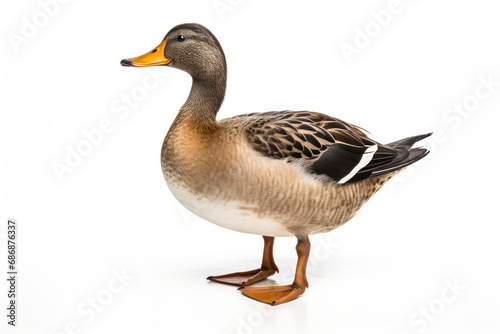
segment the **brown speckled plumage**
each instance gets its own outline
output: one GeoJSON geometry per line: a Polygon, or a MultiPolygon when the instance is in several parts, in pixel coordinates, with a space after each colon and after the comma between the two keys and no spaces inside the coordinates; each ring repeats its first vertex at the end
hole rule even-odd
{"type": "Polygon", "coordinates": [[[271,159],[254,150],[248,143],[243,128],[236,118],[221,122],[220,128],[212,133],[195,134],[195,129],[187,124],[174,125],[165,140],[162,152],[162,168],[168,184],[187,189],[198,196],[205,198],[207,202],[239,201],[246,208],[259,216],[271,217],[281,223],[294,235],[305,235],[328,231],[348,221],[354,214],[396,171],[362,181],[339,185],[329,178],[305,170],[304,164],[299,161],[271,159]],[[184,135],[185,130],[191,134],[184,135]]]}
{"type": "Polygon", "coordinates": [[[217,121],[216,116],[224,98],[226,85],[226,60],[220,44],[212,33],[202,26],[195,24],[183,24],[172,29],[158,48],[143,56],[122,61],[122,65],[139,67],[160,64],[182,69],[194,78],[191,91],[165,138],[161,153],[161,163],[166,182],[176,198],[191,211],[212,222],[238,231],[263,235],[265,243],[262,268],[247,272],[210,277],[214,281],[242,286],[244,295],[273,305],[289,301],[302,294],[308,285],[305,272],[309,250],[308,235],[329,231],[349,221],[363,204],[388,180],[406,166],[419,160],[429,152],[425,149],[412,147],[416,142],[431,134],[411,137],[383,145],[370,138],[362,128],[324,114],[307,111],[281,111],[248,114],[217,121]],[[298,239],[297,252],[299,259],[294,283],[288,286],[255,288],[247,286],[278,272],[272,256],[273,236],[295,235],[298,239]]]}

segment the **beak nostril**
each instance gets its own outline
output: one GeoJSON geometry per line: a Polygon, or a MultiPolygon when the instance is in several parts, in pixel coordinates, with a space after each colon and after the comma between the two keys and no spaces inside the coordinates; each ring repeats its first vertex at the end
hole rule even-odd
{"type": "Polygon", "coordinates": [[[158,51],[158,48],[156,48],[152,50],[151,53],[154,53],[158,51]]]}

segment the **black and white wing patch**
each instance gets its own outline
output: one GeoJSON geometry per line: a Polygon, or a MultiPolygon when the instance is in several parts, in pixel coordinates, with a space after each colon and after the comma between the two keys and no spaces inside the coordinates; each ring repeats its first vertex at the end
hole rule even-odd
{"type": "Polygon", "coordinates": [[[363,146],[351,146],[344,143],[338,142],[327,149],[325,153],[320,156],[312,165],[313,169],[320,174],[326,174],[336,181],[341,184],[350,180],[359,173],[361,169],[368,165],[372,160],[378,148],[377,143],[368,143],[363,146]]]}

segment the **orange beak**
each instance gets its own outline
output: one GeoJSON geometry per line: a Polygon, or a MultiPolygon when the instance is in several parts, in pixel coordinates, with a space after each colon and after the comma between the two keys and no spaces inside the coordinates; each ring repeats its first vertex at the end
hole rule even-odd
{"type": "Polygon", "coordinates": [[[172,60],[164,56],[164,53],[167,41],[163,40],[158,46],[149,52],[143,55],[133,58],[128,58],[121,61],[122,66],[142,67],[155,66],[159,66],[168,65],[172,60]]]}

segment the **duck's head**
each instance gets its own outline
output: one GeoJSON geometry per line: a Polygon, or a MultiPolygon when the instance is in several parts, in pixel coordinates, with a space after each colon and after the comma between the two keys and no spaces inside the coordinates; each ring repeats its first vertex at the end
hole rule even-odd
{"type": "Polygon", "coordinates": [[[224,53],[220,44],[214,35],[206,28],[199,24],[188,23],[179,25],[171,29],[159,45],[147,53],[138,57],[123,59],[120,65],[136,67],[159,66],[167,66],[180,69],[190,74],[195,79],[202,81],[216,78],[221,76],[226,77],[226,62],[224,53]]]}

